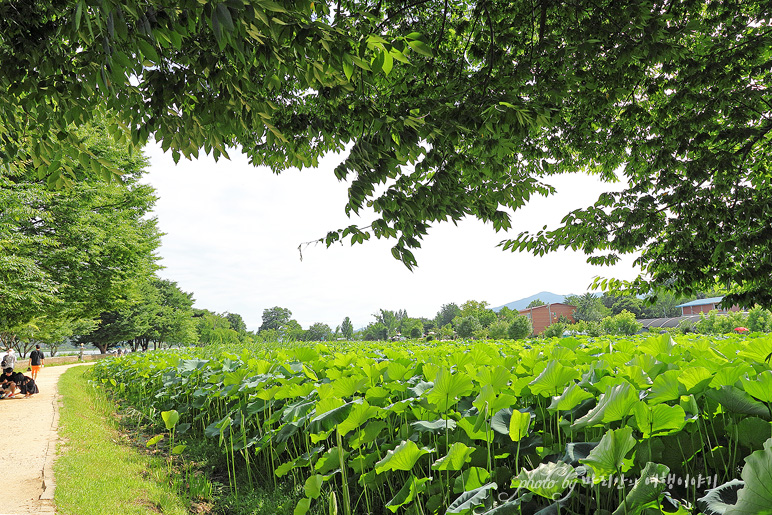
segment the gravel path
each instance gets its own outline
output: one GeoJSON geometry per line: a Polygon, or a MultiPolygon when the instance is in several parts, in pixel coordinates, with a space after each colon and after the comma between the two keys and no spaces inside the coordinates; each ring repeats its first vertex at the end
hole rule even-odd
{"type": "Polygon", "coordinates": [[[57,439],[59,398],[57,385],[59,378],[68,368],[81,364],[54,367],[44,367],[39,374],[37,381],[40,393],[26,399],[22,397],[0,400],[0,431],[3,436],[0,446],[0,469],[4,478],[4,485],[0,489],[0,515],[52,514],[57,513],[53,503],[54,481],[52,464],[55,457],[57,439]]]}

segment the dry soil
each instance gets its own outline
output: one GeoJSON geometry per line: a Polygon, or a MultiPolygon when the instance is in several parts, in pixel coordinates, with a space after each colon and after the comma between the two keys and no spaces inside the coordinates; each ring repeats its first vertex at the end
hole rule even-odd
{"type": "Polygon", "coordinates": [[[37,382],[40,393],[25,399],[22,394],[19,398],[4,399],[0,400],[0,468],[2,472],[3,485],[0,489],[0,515],[52,514],[56,513],[53,502],[54,480],[52,467],[56,450],[58,422],[59,398],[57,386],[59,378],[68,368],[82,364],[66,365],[67,366],[45,367],[38,374],[37,382]]]}

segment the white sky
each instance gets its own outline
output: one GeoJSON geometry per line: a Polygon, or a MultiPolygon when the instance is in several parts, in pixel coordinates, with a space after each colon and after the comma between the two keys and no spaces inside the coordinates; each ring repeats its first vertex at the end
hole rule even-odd
{"type": "MultiPolygon", "coordinates": [[[[412,273],[392,257],[390,250],[396,240],[371,240],[361,245],[308,246],[301,261],[297,245],[323,237],[328,231],[354,224],[368,225],[370,219],[348,219],[344,212],[347,184],[338,182],[332,171],[340,156],[329,156],[317,170],[289,170],[277,176],[268,169],[251,167],[244,156],[232,151],[230,161],[222,159],[217,163],[206,155],[193,162],[182,159],[178,165],[155,144],[144,149],[152,164],[143,182],[153,184],[159,197],[155,210],[163,236],[160,251],[161,277],[176,281],[182,290],[194,293],[195,307],[241,314],[249,329],[256,330],[261,324],[263,310],[275,306],[287,307],[303,328],[320,321],[334,329],[348,315],[357,329],[374,320],[372,314],[381,309],[405,309],[409,316],[433,318],[443,304],[471,300],[486,301],[494,307],[544,291],[562,294],[586,292],[595,275],[631,279],[638,273],[631,267],[632,257],[615,267],[596,267],[586,264],[584,254],[561,252],[539,258],[525,253],[505,252],[495,246],[508,236],[476,220],[466,220],[457,227],[447,223],[434,227],[415,253],[419,267],[412,273]]],[[[600,192],[621,188],[582,174],[554,177],[549,182],[558,188],[558,194],[547,198],[537,197],[513,218],[512,238],[525,229],[536,230],[549,223],[553,228],[568,211],[594,203],[600,192]]]]}

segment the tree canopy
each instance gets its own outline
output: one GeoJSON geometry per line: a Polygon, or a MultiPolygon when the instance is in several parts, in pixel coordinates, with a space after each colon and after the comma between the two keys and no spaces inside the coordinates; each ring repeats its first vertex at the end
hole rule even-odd
{"type": "Polygon", "coordinates": [[[286,326],[290,321],[292,313],[289,309],[277,306],[268,309],[264,309],[262,316],[262,323],[258,331],[275,330],[280,330],[286,326]]]}
{"type": "Polygon", "coordinates": [[[567,215],[561,226],[504,240],[502,248],[541,254],[567,247],[585,252],[593,264],[615,263],[622,254],[637,253],[642,275],[632,282],[602,281],[601,287],[626,287],[641,293],[663,287],[681,295],[729,284],[728,303],[772,305],[772,196],[770,176],[772,21],[768,2],[578,0],[569,4],[549,1],[343,0],[336,2],[237,0],[220,2],[137,0],[10,0],[0,5],[0,160],[11,167],[48,177],[51,184],[67,185],[77,178],[78,162],[109,176],[118,170],[88,150],[73,128],[101,111],[111,115],[111,132],[141,146],[152,136],[177,157],[196,157],[201,149],[219,158],[231,146],[241,146],[255,164],[267,164],[277,171],[290,167],[313,167],[326,151],[346,151],[346,159],[335,169],[336,178],[350,180],[347,214],[373,209],[376,219],[367,227],[348,226],[322,238],[328,245],[345,238],[356,244],[373,236],[397,239],[392,254],[411,268],[416,262],[413,252],[433,224],[471,216],[490,223],[496,231],[511,228],[511,215],[534,195],[551,193],[550,175],[581,170],[628,184],[621,192],[602,195],[595,204],[567,215]]]}
{"type": "MultiPolygon", "coordinates": [[[[131,155],[113,141],[99,124],[75,130],[87,151],[121,170],[122,184],[83,179],[65,190],[57,191],[47,188],[44,180],[17,170],[0,170],[0,329],[12,328],[32,321],[53,320],[64,323],[93,318],[105,311],[110,311],[138,294],[141,285],[156,269],[154,252],[161,243],[155,219],[147,217],[155,200],[153,189],[138,182],[145,160],[140,154],[131,155]]],[[[79,164],[75,171],[85,178],[93,179],[93,171],[79,164]]]]}

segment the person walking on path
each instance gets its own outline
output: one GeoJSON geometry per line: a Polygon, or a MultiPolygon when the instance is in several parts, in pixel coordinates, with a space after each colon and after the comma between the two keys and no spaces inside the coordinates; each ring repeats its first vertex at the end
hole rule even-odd
{"type": "Polygon", "coordinates": [[[3,371],[6,368],[15,368],[16,363],[16,359],[15,352],[13,348],[8,348],[0,363],[0,367],[3,371]]]}
{"type": "Polygon", "coordinates": [[[33,380],[37,380],[38,373],[43,366],[44,358],[44,353],[40,350],[40,346],[39,344],[35,346],[35,349],[30,354],[30,360],[31,376],[33,380]]]}

